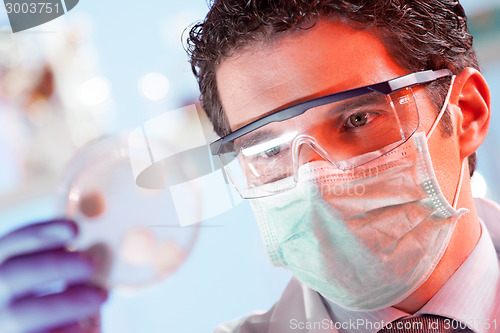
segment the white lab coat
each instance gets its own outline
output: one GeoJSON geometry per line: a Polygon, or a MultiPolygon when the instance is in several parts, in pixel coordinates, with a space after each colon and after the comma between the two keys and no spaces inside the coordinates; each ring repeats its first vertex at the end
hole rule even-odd
{"type": "MultiPolygon", "coordinates": [[[[254,313],[239,319],[218,326],[213,333],[283,333],[287,332],[316,333],[337,333],[338,331],[329,324],[331,320],[322,299],[318,293],[303,285],[293,277],[284,291],[280,299],[269,311],[262,313],[254,313]],[[321,323],[316,326],[318,327],[323,324],[320,328],[300,329],[298,324],[307,322],[312,323],[321,323]]],[[[476,208],[479,216],[486,226],[494,244],[498,256],[500,257],[500,206],[491,201],[483,199],[475,199],[476,208]]]]}

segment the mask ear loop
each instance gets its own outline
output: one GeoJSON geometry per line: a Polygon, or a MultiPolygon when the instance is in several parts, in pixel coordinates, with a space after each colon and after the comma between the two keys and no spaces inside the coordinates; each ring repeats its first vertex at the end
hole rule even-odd
{"type": "MultiPolygon", "coordinates": [[[[447,108],[451,94],[454,81],[456,76],[454,74],[451,78],[450,86],[445,99],[443,106],[431,127],[429,131],[426,135],[426,139],[429,140],[435,129],[439,123],[447,108]]],[[[461,165],[460,170],[460,174],[458,184],[455,192],[454,197],[452,204],[452,208],[456,209],[458,202],[458,200],[462,185],[463,176],[467,159],[464,159],[461,165]]]]}
{"type": "Polygon", "coordinates": [[[443,106],[435,120],[426,136],[427,141],[428,140],[432,134],[439,123],[446,110],[447,109],[452,90],[453,84],[456,76],[454,74],[451,78],[450,86],[447,93],[443,106]]]}
{"type": "Polygon", "coordinates": [[[460,169],[460,176],[456,191],[454,197],[452,205],[452,206],[455,210],[457,208],[458,200],[462,185],[463,176],[465,168],[465,164],[467,160],[468,162],[468,158],[465,158],[462,163],[460,169]]]}

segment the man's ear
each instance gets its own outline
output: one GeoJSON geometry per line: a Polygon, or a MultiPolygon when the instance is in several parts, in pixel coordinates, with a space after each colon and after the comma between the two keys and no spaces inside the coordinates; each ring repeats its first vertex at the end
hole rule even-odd
{"type": "Polygon", "coordinates": [[[460,158],[463,159],[473,154],[483,142],[486,136],[488,130],[490,119],[490,93],[488,85],[481,73],[476,69],[468,67],[458,74],[454,82],[449,104],[451,112],[455,114],[457,129],[457,136],[459,141],[460,153],[460,158]]]}

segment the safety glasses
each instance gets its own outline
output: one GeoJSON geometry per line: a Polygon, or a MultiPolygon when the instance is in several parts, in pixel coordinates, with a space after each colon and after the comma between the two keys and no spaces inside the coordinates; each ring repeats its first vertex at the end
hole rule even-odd
{"type": "Polygon", "coordinates": [[[253,198],[273,195],[293,188],[298,180],[298,167],[319,157],[329,162],[340,170],[349,170],[367,163],[389,152],[410,138],[419,126],[419,117],[412,87],[435,81],[441,78],[452,76],[451,70],[444,69],[435,71],[431,70],[411,74],[383,82],[328,95],[300,103],[265,116],[219,139],[211,144],[212,154],[219,156],[226,172],[240,194],[245,198],[253,198]]]}

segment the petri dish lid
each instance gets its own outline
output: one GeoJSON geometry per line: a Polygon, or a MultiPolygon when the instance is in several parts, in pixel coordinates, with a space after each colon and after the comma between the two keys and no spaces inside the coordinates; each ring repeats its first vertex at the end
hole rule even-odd
{"type": "MultiPolygon", "coordinates": [[[[68,246],[70,250],[93,251],[103,256],[102,260],[106,262],[97,282],[109,288],[135,289],[153,284],[160,281],[175,272],[187,258],[196,241],[200,225],[180,226],[173,200],[168,188],[158,189],[145,189],[138,186],[132,170],[126,136],[109,136],[93,141],[79,151],[68,166],[62,177],[58,191],[58,213],[76,221],[80,231],[76,240],[68,246]]],[[[193,185],[191,195],[186,198],[192,214],[201,214],[201,196],[198,189],[193,185]]],[[[175,171],[181,174],[185,163],[177,156],[179,168],[175,171]]],[[[162,178],[169,178],[166,173],[162,178]]]]}

